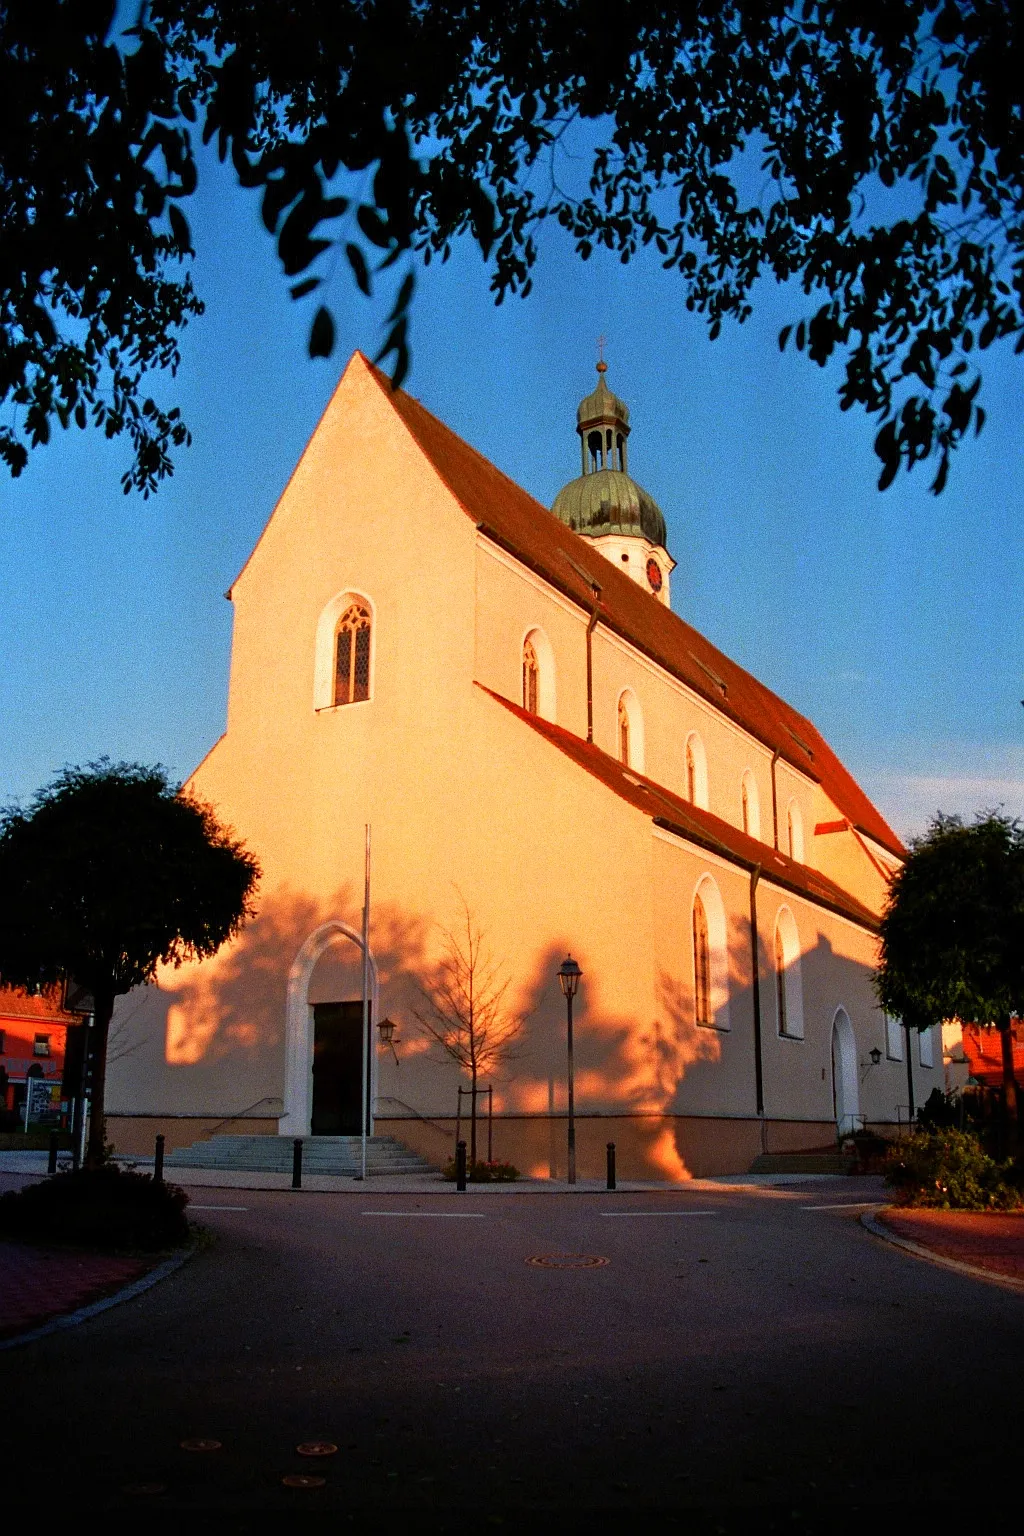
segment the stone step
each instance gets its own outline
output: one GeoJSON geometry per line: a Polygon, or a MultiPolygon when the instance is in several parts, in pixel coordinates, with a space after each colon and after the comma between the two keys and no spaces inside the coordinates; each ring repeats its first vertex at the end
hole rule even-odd
{"type": "MultiPolygon", "coordinates": [[[[219,1171],[291,1173],[295,1138],[283,1136],[216,1136],[169,1153],[164,1164],[169,1168],[198,1168],[219,1171]]],[[[303,1174],[329,1174],[352,1177],[361,1170],[361,1138],[357,1136],[321,1137],[303,1137],[303,1174]]],[[[367,1143],[367,1172],[378,1176],[395,1173],[419,1174],[436,1171],[431,1164],[392,1137],[370,1137],[367,1143]]]]}
{"type": "Polygon", "coordinates": [[[748,1171],[752,1174],[824,1174],[847,1175],[856,1171],[858,1160],[839,1153],[793,1153],[789,1154],[762,1154],[755,1159],[748,1171]]]}

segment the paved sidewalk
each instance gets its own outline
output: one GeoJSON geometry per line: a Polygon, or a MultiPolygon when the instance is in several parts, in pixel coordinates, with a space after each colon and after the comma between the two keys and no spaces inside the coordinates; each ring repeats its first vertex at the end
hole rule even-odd
{"type": "Polygon", "coordinates": [[[72,1249],[3,1242],[0,1246],[0,1339],[20,1334],[52,1318],[64,1315],[120,1289],[146,1272],[156,1261],[85,1252],[72,1249]]]}
{"type": "Polygon", "coordinates": [[[875,1218],[896,1235],[930,1250],[940,1257],[979,1267],[1024,1282],[1024,1214],[978,1213],[922,1209],[902,1209],[889,1207],[875,1218]]]}
{"type": "MultiPolygon", "coordinates": [[[[645,1181],[618,1179],[617,1189],[619,1193],[712,1190],[719,1188],[764,1190],[776,1187],[834,1185],[840,1188],[848,1183],[849,1175],[785,1173],[760,1175],[739,1174],[681,1181],[645,1181]]],[[[449,1195],[455,1192],[455,1183],[446,1181],[437,1173],[370,1176],[365,1185],[357,1178],[326,1175],[302,1175],[303,1192],[360,1194],[364,1192],[449,1195]]],[[[189,1189],[228,1188],[269,1191],[291,1189],[290,1173],[254,1172],[168,1166],[165,1171],[166,1180],[189,1189]]],[[[562,1180],[521,1178],[511,1183],[470,1184],[471,1193],[484,1196],[545,1194],[606,1192],[606,1180],[581,1180],[573,1187],[562,1180]]],[[[0,1153],[0,1192],[46,1175],[47,1156],[45,1152],[0,1153]]],[[[118,1160],[143,1172],[152,1172],[153,1158],[124,1158],[118,1160]]]]}

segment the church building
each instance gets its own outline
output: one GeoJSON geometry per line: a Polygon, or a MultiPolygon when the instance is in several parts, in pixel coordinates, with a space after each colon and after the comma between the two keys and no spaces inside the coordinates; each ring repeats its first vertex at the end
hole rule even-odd
{"type": "MultiPolygon", "coordinates": [[[[576,416],[581,471],[546,509],[356,353],[249,559],[231,587],[234,623],[226,729],[188,783],[260,858],[259,914],[213,960],[163,971],[154,987],[121,1001],[108,1086],[109,1135],[121,1151],[148,1151],[158,1131],[179,1148],[214,1132],[295,1136],[358,1133],[361,1116],[364,867],[369,826],[372,877],[367,954],[371,1126],[438,1163],[451,1156],[463,1073],[423,1026],[451,935],[480,934],[481,961],[507,1017],[524,1021],[512,1052],[491,1067],[494,1155],[535,1176],[566,1175],[566,1009],[557,970],[569,952],[583,971],[575,1005],[575,1107],[580,1177],[598,1177],[614,1140],[622,1176],[677,1178],[747,1170],[757,1154],[826,1146],[856,1125],[894,1127],[909,1100],[902,1031],[879,1010],[871,985],[887,881],[905,854],[898,838],[810,722],[709,643],[669,607],[673,562],[661,509],[634,479],[629,411],[600,376],[576,416]]],[[[917,1103],[943,1080],[941,1046],[926,1033],[912,1048],[917,1103]]]]}

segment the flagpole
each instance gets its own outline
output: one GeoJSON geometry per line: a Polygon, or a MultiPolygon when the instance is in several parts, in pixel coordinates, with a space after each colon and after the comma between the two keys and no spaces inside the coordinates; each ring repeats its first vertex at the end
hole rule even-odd
{"type": "Polygon", "coordinates": [[[361,1177],[365,1181],[367,1174],[367,1120],[369,1085],[369,932],[371,840],[370,825],[366,823],[365,839],[364,899],[362,933],[362,1081],[361,1104],[361,1177]]]}

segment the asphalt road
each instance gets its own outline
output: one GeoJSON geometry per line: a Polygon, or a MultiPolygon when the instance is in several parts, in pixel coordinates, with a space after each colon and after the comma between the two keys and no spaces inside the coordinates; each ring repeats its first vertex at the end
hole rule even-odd
{"type": "Polygon", "coordinates": [[[942,1509],[1018,1496],[1024,1297],[924,1264],[872,1238],[859,1224],[860,1200],[877,1198],[877,1185],[844,1180],[782,1190],[554,1195],[385,1195],[196,1190],[196,1216],[216,1237],[180,1271],[144,1295],[81,1326],[0,1356],[6,1503],[124,1512],[131,1525],[181,1528],[183,1510],[212,1512],[219,1530],[258,1530],[262,1511],[299,1511],[311,1529],[349,1517],[358,1527],[415,1516],[417,1530],[551,1521],[573,1530],[599,1512],[725,1513],[728,1529],[746,1529],[755,1506],[771,1513],[770,1528],[841,1527],[883,1505],[942,1509]],[[294,1448],[309,1440],[336,1443],[337,1455],[304,1459],[294,1448]],[[323,1488],[286,1488],[281,1478],[296,1473],[325,1478],[323,1488]],[[217,1451],[183,1451],[180,1441],[195,1437],[221,1441],[217,1451]],[[609,1261],[585,1267],[550,1267],[566,1254],[609,1261]]]}

